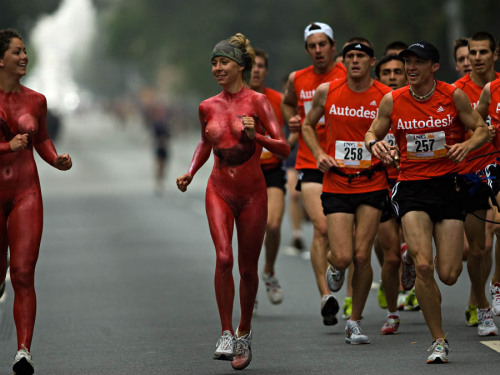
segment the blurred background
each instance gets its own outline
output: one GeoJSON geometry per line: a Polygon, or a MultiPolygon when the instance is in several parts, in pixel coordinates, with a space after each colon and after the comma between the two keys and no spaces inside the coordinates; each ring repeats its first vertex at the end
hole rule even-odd
{"type": "Polygon", "coordinates": [[[452,83],[458,78],[453,55],[454,40],[481,31],[487,31],[499,38],[498,15],[500,11],[500,1],[430,0],[411,2],[396,0],[377,1],[371,0],[188,0],[18,0],[3,2],[0,14],[0,28],[16,28],[23,36],[30,60],[27,75],[21,83],[47,96],[49,111],[47,123],[51,137],[56,144],[68,138],[87,141],[83,153],[98,151],[95,138],[120,135],[129,141],[114,139],[118,151],[112,158],[119,159],[125,149],[141,149],[148,164],[132,171],[127,167],[123,173],[137,173],[139,169],[149,171],[143,182],[160,195],[186,170],[199,137],[198,105],[202,100],[221,92],[211,74],[210,56],[214,45],[240,31],[249,38],[253,46],[265,49],[271,58],[266,82],[269,87],[282,91],[288,73],[309,65],[310,60],[304,49],[303,30],[311,21],[326,22],[332,26],[339,53],[343,44],[352,37],[365,37],[373,43],[377,57],[381,58],[388,43],[399,40],[410,44],[424,39],[436,44],[441,53],[441,66],[437,78],[452,83]]]}
{"type": "Polygon", "coordinates": [[[421,40],[428,40],[435,44],[442,54],[441,70],[437,73],[440,79],[451,82],[457,79],[453,58],[453,40],[480,31],[487,31],[499,38],[498,15],[500,11],[500,2],[496,0],[467,1],[463,0],[428,0],[413,2],[394,0],[379,1],[367,0],[210,0],[18,0],[3,2],[0,17],[2,28],[12,27],[18,29],[24,37],[30,58],[30,66],[24,84],[45,94],[52,109],[59,113],[81,110],[99,105],[115,114],[124,123],[140,108],[154,100],[159,100],[168,104],[173,132],[198,128],[197,117],[197,106],[201,100],[220,91],[211,76],[209,58],[215,43],[240,31],[250,39],[253,46],[264,48],[270,55],[268,86],[280,89],[286,76],[292,71],[309,65],[309,60],[303,49],[303,28],[312,21],[326,22],[332,26],[338,45],[355,36],[364,36],[374,43],[377,58],[381,56],[384,48],[390,41],[401,40],[409,43],[421,40]]]}

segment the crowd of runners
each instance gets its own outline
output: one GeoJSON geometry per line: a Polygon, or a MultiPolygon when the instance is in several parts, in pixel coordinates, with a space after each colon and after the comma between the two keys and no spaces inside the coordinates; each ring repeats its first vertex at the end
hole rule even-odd
{"type": "MultiPolygon", "coordinates": [[[[265,51],[254,49],[245,35],[237,34],[216,44],[211,55],[212,74],[223,91],[199,104],[201,138],[187,172],[176,179],[178,189],[184,192],[214,151],[214,166],[206,189],[206,210],[216,254],[215,289],[223,335],[217,341],[214,359],[231,361],[233,369],[242,370],[252,362],[252,318],[257,311],[258,267],[261,248],[265,248],[265,261],[261,277],[271,304],[281,304],[284,296],[275,268],[281,243],[281,229],[287,198],[293,226],[292,243],[301,252],[307,247],[301,233],[301,220],[306,215],[314,228],[309,254],[319,294],[318,307],[324,326],[337,325],[340,305],[336,295],[345,282],[347,289],[342,311],[346,344],[370,344],[370,339],[360,324],[374,276],[371,264],[372,248],[381,266],[381,286],[378,292],[379,305],[387,310],[386,320],[381,322],[380,334],[397,334],[400,323],[400,310],[421,310],[433,341],[426,363],[448,363],[449,344],[442,328],[441,295],[435,276],[445,285],[453,285],[461,274],[465,260],[470,282],[469,300],[463,302],[466,325],[477,327],[478,336],[499,335],[493,317],[500,314],[500,94],[500,73],[494,71],[500,45],[490,33],[481,31],[456,41],[454,52],[458,80],[447,83],[434,78],[440,67],[440,52],[429,41],[396,41],[388,45],[378,63],[372,43],[364,37],[352,37],[339,49],[331,26],[317,21],[304,29],[304,47],[312,65],[290,73],[282,93],[265,86],[269,57],[265,51]],[[232,238],[235,226],[238,238],[239,291],[241,318],[236,330],[233,326],[234,283],[232,238]]],[[[9,271],[15,295],[14,309],[18,346],[13,365],[15,375],[34,373],[30,350],[36,311],[34,274],[42,232],[42,202],[33,149],[53,167],[63,171],[72,168],[70,155],[57,153],[46,129],[46,97],[21,85],[28,59],[22,37],[14,30],[0,30],[0,142],[1,180],[0,299],[5,291],[5,279],[9,271]]]]}
{"type": "Polygon", "coordinates": [[[207,188],[207,212],[217,255],[216,292],[222,326],[222,336],[217,342],[214,358],[232,361],[233,368],[242,369],[251,362],[251,329],[249,306],[257,313],[254,284],[258,273],[256,258],[246,261],[244,251],[259,254],[262,245],[265,250],[265,261],[261,276],[271,304],[280,304],[285,296],[275,271],[287,193],[294,196],[289,200],[293,226],[293,242],[300,251],[305,247],[300,228],[301,204],[313,227],[310,259],[319,294],[319,309],[324,325],[336,325],[341,307],[336,293],[347,283],[342,315],[345,320],[345,342],[349,344],[367,344],[371,341],[361,327],[363,311],[374,277],[371,264],[372,248],[382,269],[377,302],[388,312],[385,321],[381,321],[380,334],[397,334],[402,310],[421,310],[432,339],[426,363],[448,363],[449,345],[442,328],[441,295],[435,276],[445,285],[453,285],[461,274],[465,260],[470,282],[470,297],[464,304],[465,323],[477,327],[478,336],[499,335],[492,316],[500,314],[500,243],[494,239],[500,234],[499,194],[500,102],[500,73],[494,72],[500,46],[493,36],[484,31],[456,41],[454,50],[458,80],[447,83],[434,78],[440,67],[440,52],[429,41],[396,41],[388,45],[378,61],[372,43],[364,37],[349,38],[341,48],[337,45],[332,28],[325,23],[313,22],[304,29],[304,44],[312,65],[290,73],[282,93],[265,85],[269,61],[268,53],[234,41],[233,37],[215,46],[212,58],[212,73],[224,91],[199,105],[202,136],[189,171],[177,180],[180,190],[185,191],[195,172],[207,159],[212,148],[216,164],[207,188]],[[244,245],[244,234],[239,236],[238,247],[242,317],[237,331],[229,320],[234,295],[232,274],[231,228],[234,222],[238,231],[242,230],[240,214],[251,200],[253,209],[267,214],[266,228],[253,228],[252,246],[244,245]],[[230,182],[256,154],[260,154],[260,166],[264,178],[253,176],[267,186],[267,204],[239,192],[239,198],[227,193],[223,185],[213,193],[211,186],[215,180],[230,182]],[[259,109],[245,104],[246,86],[260,94],[252,99],[254,107],[265,97],[276,116],[259,115],[259,109]],[[272,148],[282,147],[285,132],[291,150],[290,157],[280,148],[279,155],[272,148]],[[220,232],[224,225],[212,223],[222,211],[225,223],[223,244],[220,232]],[[250,73],[245,79],[246,57],[254,61],[250,73]],[[244,293],[249,279],[252,293],[244,293]],[[221,118],[230,119],[221,127],[221,118]]]}

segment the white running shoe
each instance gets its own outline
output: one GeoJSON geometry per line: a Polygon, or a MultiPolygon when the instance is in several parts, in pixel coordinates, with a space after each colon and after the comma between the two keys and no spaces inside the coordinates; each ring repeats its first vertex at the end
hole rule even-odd
{"type": "Polygon", "coordinates": [[[397,303],[397,309],[400,310],[400,311],[405,309],[406,299],[409,294],[409,290],[408,292],[402,291],[401,290],[398,294],[397,303]]]}
{"type": "Polygon", "coordinates": [[[432,364],[447,363],[448,361],[449,344],[448,344],[447,340],[438,337],[427,351],[431,352],[427,359],[427,364],[432,364]]]}
{"type": "Polygon", "coordinates": [[[329,265],[326,272],[326,278],[327,284],[331,292],[338,292],[341,288],[343,284],[345,276],[345,270],[337,270],[331,265],[329,265]]]}
{"type": "Polygon", "coordinates": [[[321,314],[323,318],[323,324],[328,326],[337,324],[338,320],[337,321],[336,315],[339,310],[339,306],[338,302],[332,294],[322,296],[321,307],[321,314]]]}
{"type": "Polygon", "coordinates": [[[235,355],[235,338],[229,330],[225,330],[217,342],[216,349],[214,354],[213,359],[218,360],[228,360],[232,361],[235,355]]]}
{"type": "Polygon", "coordinates": [[[478,336],[498,336],[498,329],[495,324],[493,320],[490,308],[485,309],[481,309],[477,308],[478,324],[478,336]]]}
{"type": "Polygon", "coordinates": [[[492,298],[492,311],[494,315],[500,316],[500,282],[497,282],[493,284],[490,284],[490,290],[492,298]]]}
{"type": "Polygon", "coordinates": [[[251,330],[249,333],[241,337],[237,337],[238,332],[236,335],[235,347],[236,345],[236,354],[234,358],[231,363],[233,369],[237,370],[241,370],[245,368],[250,364],[252,357],[251,343],[252,335],[251,330]]]}
{"type": "Polygon", "coordinates": [[[386,321],[380,330],[380,334],[384,335],[397,334],[400,323],[400,320],[399,315],[389,315],[386,321]]]}
{"type": "Polygon", "coordinates": [[[15,357],[13,364],[13,369],[14,375],[30,375],[34,373],[34,364],[30,352],[24,347],[18,351],[15,357]]]}
{"type": "Polygon", "coordinates": [[[416,276],[415,266],[409,258],[407,249],[406,247],[402,255],[402,265],[401,284],[404,290],[408,291],[414,287],[416,276]]]}
{"type": "Polygon", "coordinates": [[[358,344],[369,344],[370,342],[368,337],[362,333],[359,321],[348,320],[345,329],[345,342],[349,344],[357,345],[358,344]]]}
{"type": "Polygon", "coordinates": [[[265,283],[267,294],[269,299],[272,304],[280,304],[283,300],[283,293],[280,285],[278,280],[275,276],[265,272],[262,274],[262,278],[265,283]]]}

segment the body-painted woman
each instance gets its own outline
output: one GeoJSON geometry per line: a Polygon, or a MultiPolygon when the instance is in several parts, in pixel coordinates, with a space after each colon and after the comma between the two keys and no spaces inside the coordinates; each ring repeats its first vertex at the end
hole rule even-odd
{"type": "Polygon", "coordinates": [[[0,293],[3,293],[8,262],[7,253],[10,249],[10,276],[14,292],[14,317],[17,333],[18,351],[14,360],[13,369],[15,374],[32,374],[34,370],[30,352],[36,312],[36,296],[34,286],[35,267],[38,257],[42,232],[43,216],[42,198],[37,169],[33,153],[34,148],[45,162],[61,170],[68,170],[73,165],[70,156],[66,154],[58,155],[52,142],[48,136],[46,125],[47,104],[44,96],[20,84],[20,80],[26,73],[28,58],[22,37],[13,30],[0,30],[0,293]]]}
{"type": "Polygon", "coordinates": [[[251,319],[258,286],[258,261],[265,232],[267,217],[267,189],[260,165],[262,146],[279,156],[286,157],[290,150],[272,107],[264,95],[253,91],[246,86],[254,59],[254,52],[248,40],[240,33],[232,37],[217,44],[212,53],[212,74],[223,89],[221,93],[202,102],[199,107],[199,115],[201,126],[201,140],[196,149],[188,172],[177,179],[177,186],[182,192],[186,190],[196,172],[209,159],[212,149],[214,153],[214,166],[206,188],[206,209],[210,230],[216,253],[215,288],[223,335],[217,343],[214,359],[231,360],[234,369],[244,369],[251,361],[251,319]],[[240,277],[240,297],[241,319],[235,336],[233,331],[232,318],[234,296],[232,235],[235,223],[238,237],[238,261],[240,277]],[[269,137],[264,136],[266,129],[269,137]]]}

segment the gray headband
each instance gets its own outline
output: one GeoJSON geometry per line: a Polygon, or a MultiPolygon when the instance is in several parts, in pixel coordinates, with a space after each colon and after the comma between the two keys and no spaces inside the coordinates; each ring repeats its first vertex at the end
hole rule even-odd
{"type": "Polygon", "coordinates": [[[230,44],[227,40],[224,40],[218,43],[217,43],[213,50],[211,59],[215,58],[220,56],[228,58],[234,61],[241,66],[245,67],[245,64],[243,60],[243,53],[237,48],[230,44]]]}

